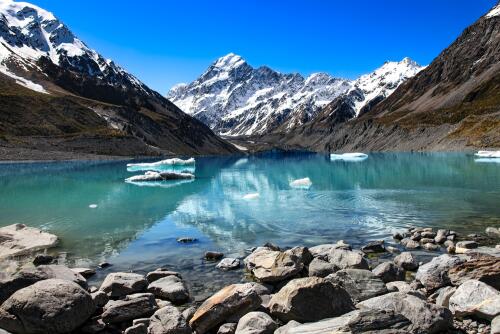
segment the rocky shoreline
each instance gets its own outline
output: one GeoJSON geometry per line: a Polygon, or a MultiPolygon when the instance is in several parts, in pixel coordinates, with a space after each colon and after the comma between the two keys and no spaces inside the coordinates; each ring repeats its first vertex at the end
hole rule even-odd
{"type": "Polygon", "coordinates": [[[191,279],[167,268],[159,268],[144,275],[131,272],[110,272],[99,287],[89,285],[87,281],[97,270],[90,268],[71,268],[55,263],[54,258],[39,252],[44,246],[53,247],[55,236],[23,225],[13,225],[0,230],[0,260],[10,256],[26,256],[30,250],[27,241],[35,236],[37,253],[30,252],[32,264],[0,279],[0,333],[46,333],[205,334],[237,334],[424,333],[500,333],[500,246],[490,246],[500,240],[500,228],[490,227],[482,234],[462,236],[445,229],[415,228],[394,233],[394,247],[383,241],[373,241],[356,250],[343,241],[311,247],[296,247],[285,249],[270,243],[249,250],[245,258],[225,258],[223,253],[207,251],[204,258],[216,262],[219,270],[233,270],[244,266],[243,283],[229,285],[204,300],[194,300],[187,283],[191,279]],[[430,254],[425,263],[419,260],[419,251],[430,254]]]}

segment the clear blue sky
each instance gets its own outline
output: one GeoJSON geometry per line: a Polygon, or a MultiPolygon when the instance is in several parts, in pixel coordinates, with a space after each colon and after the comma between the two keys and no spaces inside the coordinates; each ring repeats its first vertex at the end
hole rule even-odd
{"type": "Polygon", "coordinates": [[[192,81],[217,58],[231,52],[241,55],[253,66],[267,65],[282,72],[299,72],[306,75],[320,70],[336,76],[353,78],[377,68],[386,60],[399,60],[407,56],[422,64],[428,64],[466,28],[494,5],[497,0],[364,0],[337,1],[319,0],[265,0],[243,1],[221,0],[212,1],[180,0],[171,1],[153,0],[134,1],[120,0],[32,0],[31,2],[52,12],[70,27],[75,34],[105,57],[110,58],[134,74],[151,87],[164,94],[175,83],[192,81]]]}

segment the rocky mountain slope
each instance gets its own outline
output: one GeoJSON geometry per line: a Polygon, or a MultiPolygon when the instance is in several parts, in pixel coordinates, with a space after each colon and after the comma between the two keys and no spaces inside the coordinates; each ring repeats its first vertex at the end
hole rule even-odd
{"type": "Polygon", "coordinates": [[[234,147],[218,137],[205,125],[182,112],[176,106],[110,60],[106,59],[88,47],[51,13],[28,3],[5,0],[0,3],[0,121],[0,145],[3,151],[26,149],[49,151],[67,151],[118,155],[185,154],[207,154],[228,153],[236,151],[234,147]]]}
{"type": "Polygon", "coordinates": [[[316,114],[336,98],[343,95],[352,105],[352,117],[356,116],[363,107],[392,93],[397,86],[421,70],[419,65],[407,58],[399,62],[388,62],[372,73],[365,75],[354,81],[336,78],[324,73],[315,73],[305,78],[298,74],[283,74],[266,67],[253,68],[238,55],[228,54],[214,62],[198,79],[189,84],[179,84],[172,88],[166,96],[184,111],[198,118],[217,132],[226,135],[261,135],[278,130],[286,132],[295,127],[300,126],[315,118],[316,114]]]}
{"type": "Polygon", "coordinates": [[[321,112],[314,120],[287,133],[275,133],[267,136],[264,141],[284,148],[304,148],[318,151],[357,150],[457,150],[500,147],[500,3],[468,28],[426,68],[402,85],[391,95],[373,106],[360,110],[359,118],[348,120],[353,111],[352,104],[341,98],[336,99],[321,112]]]}

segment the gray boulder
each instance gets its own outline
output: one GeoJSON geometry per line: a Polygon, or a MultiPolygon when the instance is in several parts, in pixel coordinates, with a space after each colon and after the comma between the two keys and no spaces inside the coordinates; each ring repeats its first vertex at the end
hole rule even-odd
{"type": "Polygon", "coordinates": [[[310,263],[308,269],[309,276],[324,277],[325,277],[339,270],[340,268],[336,265],[327,261],[323,260],[320,258],[314,258],[310,263]]]}
{"type": "Polygon", "coordinates": [[[148,334],[148,329],[146,325],[141,323],[140,324],[136,324],[129,327],[124,331],[124,334],[148,334]]]}
{"type": "Polygon", "coordinates": [[[500,315],[498,315],[492,320],[491,325],[491,334],[500,334],[500,315]]]}
{"type": "Polygon", "coordinates": [[[159,308],[152,293],[139,293],[126,296],[125,299],[119,300],[111,300],[104,306],[102,316],[103,321],[108,324],[113,323],[118,323],[150,315],[159,308]]]}
{"type": "Polygon", "coordinates": [[[500,228],[492,227],[487,227],[485,231],[489,236],[496,237],[500,237],[500,228]]]}
{"type": "Polygon", "coordinates": [[[34,283],[28,287],[18,290],[3,303],[0,308],[0,327],[14,333],[54,333],[54,334],[71,332],[84,323],[94,312],[96,308],[89,293],[73,282],[59,279],[49,279],[34,283]]]}
{"type": "Polygon", "coordinates": [[[237,269],[240,267],[240,260],[236,258],[224,258],[218,263],[216,267],[220,269],[225,271],[237,269]]]}
{"type": "Polygon", "coordinates": [[[350,297],[346,290],[341,287],[335,285],[323,278],[315,277],[307,277],[292,280],[285,285],[280,291],[273,295],[269,303],[268,307],[272,315],[284,322],[294,320],[301,322],[316,321],[326,318],[337,316],[350,311],[354,308],[350,297]]]}
{"type": "Polygon", "coordinates": [[[372,272],[375,276],[380,278],[384,283],[395,281],[400,281],[404,280],[405,276],[405,272],[402,268],[397,266],[392,262],[383,262],[373,269],[372,272]]]}
{"type": "Polygon", "coordinates": [[[338,249],[351,250],[351,246],[350,245],[345,243],[341,240],[334,244],[325,244],[319,245],[312,247],[309,248],[309,252],[311,253],[313,257],[321,257],[323,258],[328,256],[333,250],[338,249]]]}
{"type": "Polygon", "coordinates": [[[191,329],[182,315],[175,306],[167,306],[162,308],[157,311],[151,316],[150,323],[148,329],[148,334],[191,334],[193,333],[191,329]]]}
{"type": "Polygon", "coordinates": [[[92,300],[93,300],[96,307],[102,307],[109,302],[109,298],[105,292],[101,291],[97,291],[92,293],[91,294],[92,300]]]}
{"type": "Polygon", "coordinates": [[[344,288],[347,291],[354,302],[358,302],[364,300],[387,293],[389,293],[383,281],[369,270],[357,269],[344,269],[326,277],[325,280],[329,281],[344,288]]]}
{"type": "Polygon", "coordinates": [[[395,292],[369,299],[357,304],[356,307],[360,309],[375,309],[385,311],[392,311],[397,314],[401,314],[411,322],[413,328],[422,333],[437,333],[447,331],[452,325],[453,318],[451,312],[447,309],[438,307],[423,300],[413,295],[399,292],[395,292]]]}
{"type": "Polygon", "coordinates": [[[449,307],[450,309],[456,317],[463,317],[469,315],[471,315],[489,320],[491,320],[500,313],[500,292],[485,283],[475,280],[469,280],[460,285],[449,299],[449,307]]]}
{"type": "Polygon", "coordinates": [[[418,263],[417,259],[414,257],[412,253],[408,252],[402,252],[401,254],[397,255],[394,259],[394,263],[398,266],[406,270],[411,271],[418,269],[419,264],[418,263]]]}
{"type": "Polygon", "coordinates": [[[194,314],[195,314],[196,310],[196,306],[191,306],[182,311],[182,314],[186,321],[190,321],[194,314]]]}
{"type": "Polygon", "coordinates": [[[217,334],[234,334],[236,330],[237,324],[238,323],[227,323],[220,326],[217,332],[217,334]]]}
{"type": "Polygon", "coordinates": [[[434,258],[429,262],[419,267],[417,272],[415,278],[421,282],[427,290],[434,290],[447,285],[450,284],[450,280],[448,276],[448,270],[456,265],[460,264],[462,261],[459,257],[455,256],[451,256],[447,254],[442,255],[434,258]]]}
{"type": "Polygon", "coordinates": [[[27,226],[23,224],[14,224],[0,228],[0,260],[12,257],[27,255],[36,251],[50,248],[55,246],[58,242],[57,236],[43,231],[39,229],[27,226]]]}
{"type": "Polygon", "coordinates": [[[369,269],[369,265],[367,261],[362,252],[353,251],[342,249],[333,249],[328,254],[326,258],[329,262],[335,265],[341,269],[369,269]]]}
{"type": "Polygon", "coordinates": [[[302,324],[296,321],[292,320],[282,326],[278,328],[274,331],[274,334],[288,334],[290,329],[301,325],[302,324]]]}
{"type": "Polygon", "coordinates": [[[154,271],[150,272],[146,275],[146,278],[149,283],[151,283],[161,278],[163,278],[169,276],[176,276],[180,278],[182,278],[180,274],[179,273],[174,271],[166,270],[160,268],[154,271]]]}
{"type": "Polygon", "coordinates": [[[389,292],[402,292],[407,293],[413,290],[411,286],[407,282],[403,281],[394,281],[387,283],[386,286],[389,292]]]}
{"type": "Polygon", "coordinates": [[[135,293],[144,291],[147,287],[148,283],[144,276],[139,274],[131,273],[118,272],[116,273],[111,273],[107,275],[100,288],[100,290],[106,293],[111,297],[123,297],[127,295],[135,293]]]}
{"type": "Polygon", "coordinates": [[[246,266],[259,281],[266,282],[278,282],[294,276],[300,272],[304,268],[304,264],[299,257],[291,252],[287,252],[275,251],[265,247],[259,247],[244,260],[246,266]]]}
{"type": "Polygon", "coordinates": [[[499,258],[495,256],[483,254],[472,253],[467,255],[467,260],[453,267],[448,271],[448,275],[453,285],[457,286],[471,279],[479,280],[493,287],[498,290],[500,290],[500,271],[499,258]]]}
{"type": "Polygon", "coordinates": [[[251,311],[255,310],[260,306],[262,301],[252,284],[247,283],[245,284],[234,284],[226,287],[216,293],[206,300],[197,310],[189,322],[192,329],[198,334],[203,334],[231,318],[238,318],[251,311]]]}
{"type": "Polygon", "coordinates": [[[385,252],[384,241],[382,240],[375,240],[377,241],[372,241],[362,247],[361,246],[361,251],[365,253],[378,253],[385,252]]]}
{"type": "Polygon", "coordinates": [[[243,316],[239,321],[236,329],[235,334],[273,334],[275,330],[278,326],[276,322],[267,314],[262,312],[254,311],[255,312],[250,312],[243,316]]]}
{"type": "Polygon", "coordinates": [[[420,248],[420,244],[416,241],[408,238],[405,238],[400,241],[400,242],[405,248],[410,249],[416,249],[420,248]]]}
{"type": "Polygon", "coordinates": [[[170,301],[175,304],[181,304],[189,300],[190,296],[188,289],[186,285],[183,280],[176,276],[172,275],[171,276],[167,276],[154,281],[147,287],[147,291],[153,293],[156,297],[170,301]]]}
{"type": "Polygon", "coordinates": [[[448,286],[442,288],[438,290],[438,294],[436,298],[436,305],[442,307],[449,308],[449,300],[451,296],[455,293],[456,289],[456,287],[452,287],[448,286]]]}

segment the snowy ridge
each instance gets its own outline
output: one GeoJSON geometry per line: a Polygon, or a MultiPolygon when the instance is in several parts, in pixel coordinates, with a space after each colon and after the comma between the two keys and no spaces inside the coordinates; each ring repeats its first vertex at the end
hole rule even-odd
{"type": "MultiPolygon", "coordinates": [[[[36,68],[40,70],[36,63],[43,57],[49,59],[53,64],[80,74],[88,75],[97,78],[115,86],[123,86],[130,85],[147,94],[152,92],[143,84],[139,80],[116,65],[110,60],[105,59],[95,51],[89,48],[79,39],[61,22],[51,13],[37,6],[24,2],[17,2],[10,0],[0,0],[0,65],[4,69],[15,65],[16,67],[6,74],[26,70],[36,68]]],[[[15,74],[19,79],[19,72],[15,74]]]]}
{"type": "Polygon", "coordinates": [[[491,18],[496,16],[500,16],[500,2],[495,6],[486,14],[486,18],[491,18]]]}
{"type": "Polygon", "coordinates": [[[326,73],[314,73],[306,78],[297,73],[283,74],[266,67],[253,68],[239,56],[232,53],[218,59],[197,79],[189,84],[177,84],[168,92],[167,97],[185,112],[196,117],[220,134],[227,135],[251,135],[268,133],[279,127],[288,130],[312,120],[322,109],[336,98],[344,96],[349,97],[356,116],[366,104],[377,98],[384,98],[391,94],[400,84],[417,73],[423,68],[407,57],[399,62],[387,62],[378,69],[353,81],[333,77],[326,73]]]}

